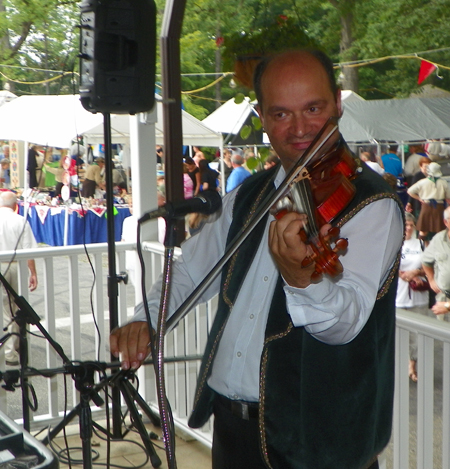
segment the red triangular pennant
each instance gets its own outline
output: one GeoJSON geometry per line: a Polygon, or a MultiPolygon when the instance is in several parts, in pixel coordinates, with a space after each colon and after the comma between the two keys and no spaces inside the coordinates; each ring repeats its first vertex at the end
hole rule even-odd
{"type": "Polygon", "coordinates": [[[430,76],[437,67],[432,63],[427,61],[421,60],[421,64],[419,72],[418,80],[418,84],[421,84],[424,80],[430,76]]]}

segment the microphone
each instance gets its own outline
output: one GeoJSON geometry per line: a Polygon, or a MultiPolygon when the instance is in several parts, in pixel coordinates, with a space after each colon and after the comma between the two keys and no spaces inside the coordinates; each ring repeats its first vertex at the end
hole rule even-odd
{"type": "Polygon", "coordinates": [[[174,203],[169,202],[155,210],[146,213],[139,219],[139,223],[160,217],[164,217],[166,219],[181,218],[190,213],[200,213],[208,215],[214,213],[220,209],[222,204],[222,196],[216,191],[205,191],[193,198],[174,203]]]}

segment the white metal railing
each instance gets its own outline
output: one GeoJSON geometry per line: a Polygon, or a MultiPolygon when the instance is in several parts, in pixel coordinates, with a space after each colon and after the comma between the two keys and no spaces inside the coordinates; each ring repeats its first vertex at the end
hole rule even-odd
{"type": "MultiPolygon", "coordinates": [[[[56,247],[17,251],[14,258],[19,263],[19,292],[31,305],[41,318],[41,323],[55,341],[61,344],[66,355],[72,360],[109,362],[109,318],[107,288],[108,261],[107,256],[107,243],[86,245],[86,249],[91,258],[92,270],[83,246],[56,247]],[[26,260],[31,258],[35,259],[38,272],[38,290],[30,293],[27,289],[28,270],[26,260]],[[92,288],[92,307],[90,297],[92,288]]],[[[206,425],[200,432],[187,427],[187,419],[191,409],[199,365],[199,361],[191,360],[166,364],[166,376],[169,398],[177,425],[210,447],[211,441],[210,426],[206,425]]],[[[205,346],[214,308],[215,301],[196,307],[166,339],[166,357],[200,356],[205,346]]],[[[39,410],[33,413],[32,429],[59,421],[65,408],[64,376],[58,375],[51,378],[30,378],[39,402],[39,410]]],[[[38,369],[61,369],[61,360],[48,343],[31,335],[29,339],[30,365],[38,369]]],[[[162,271],[164,248],[160,243],[145,243],[146,273],[147,284],[153,283],[162,271]]],[[[134,286],[119,283],[118,324],[124,324],[133,313],[136,298],[134,286]]],[[[20,389],[13,393],[0,389],[0,410],[21,423],[22,412],[20,389]]],[[[156,399],[153,369],[150,365],[141,368],[138,373],[139,381],[139,393],[156,409],[156,399]]],[[[116,243],[117,272],[125,271],[125,251],[136,248],[133,243],[116,243]]],[[[68,410],[78,405],[79,396],[75,388],[75,383],[69,383],[68,396],[68,410]]],[[[0,370],[4,370],[1,377],[6,379],[11,371],[4,363],[4,350],[0,348],[0,370]]],[[[2,252],[0,258],[3,273],[13,252],[2,252]]],[[[39,333],[37,327],[32,325],[28,328],[33,333],[39,333]]],[[[4,327],[2,315],[0,316],[0,327],[4,327]]],[[[176,248],[176,256],[181,252],[176,248]]]]}
{"type": "MultiPolygon", "coordinates": [[[[397,310],[396,385],[392,442],[380,458],[381,467],[399,469],[414,467],[421,469],[450,468],[450,324],[402,310],[397,310]],[[418,383],[413,383],[408,379],[409,339],[410,333],[418,333],[418,383]]],[[[107,289],[107,244],[96,244],[85,247],[90,254],[97,281],[93,288],[93,316],[89,299],[93,276],[83,246],[48,248],[17,252],[16,257],[20,267],[20,294],[24,296],[43,319],[42,323],[53,338],[60,343],[71,360],[109,360],[108,340],[109,332],[109,319],[107,289]],[[39,281],[38,291],[31,293],[27,291],[27,261],[30,257],[36,259],[39,281]],[[93,317],[97,318],[98,332],[94,326],[93,317]]],[[[177,425],[207,446],[211,446],[211,428],[209,424],[200,430],[188,429],[187,419],[190,414],[199,366],[198,359],[165,364],[168,396],[177,425]]],[[[215,299],[205,304],[201,305],[185,317],[166,339],[166,357],[202,355],[217,303],[215,299]]],[[[32,428],[38,428],[59,420],[64,410],[64,383],[61,374],[50,378],[31,378],[40,406],[39,410],[33,413],[32,428]]],[[[54,368],[62,364],[50,345],[30,335],[30,365],[39,369],[54,368]]],[[[162,270],[164,248],[160,243],[145,243],[147,281],[153,283],[162,270]]],[[[134,286],[121,283],[119,287],[119,323],[123,323],[132,315],[135,302],[134,286]]],[[[20,390],[13,393],[0,389],[0,410],[21,423],[21,407],[20,390]]],[[[139,369],[139,393],[156,409],[154,374],[151,365],[139,369]]],[[[116,243],[118,273],[125,270],[125,250],[135,248],[132,243],[116,243]]],[[[68,390],[68,410],[78,404],[78,395],[72,383],[68,390]]],[[[4,352],[0,348],[0,370],[10,370],[4,366],[4,352]]],[[[0,253],[0,262],[10,258],[12,253],[0,253]]],[[[30,326],[31,333],[37,331],[36,326],[30,326]]]]}

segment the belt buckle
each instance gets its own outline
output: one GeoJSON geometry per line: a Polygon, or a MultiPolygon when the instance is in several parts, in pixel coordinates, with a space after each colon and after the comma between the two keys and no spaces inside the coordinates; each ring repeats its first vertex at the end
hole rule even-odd
{"type": "Polygon", "coordinates": [[[232,412],[239,417],[245,420],[249,420],[249,405],[245,403],[236,401],[232,401],[232,412]]]}
{"type": "Polygon", "coordinates": [[[241,403],[241,418],[247,420],[249,420],[250,419],[249,414],[249,405],[245,403],[241,403]]]}

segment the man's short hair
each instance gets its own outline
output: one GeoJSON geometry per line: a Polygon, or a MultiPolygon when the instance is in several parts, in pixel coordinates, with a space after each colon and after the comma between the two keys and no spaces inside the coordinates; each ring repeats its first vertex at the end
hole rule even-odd
{"type": "Polygon", "coordinates": [[[446,208],[443,213],[444,220],[450,220],[450,206],[446,208]]]}
{"type": "Polygon", "coordinates": [[[233,153],[231,157],[231,162],[240,166],[243,165],[245,160],[244,159],[242,156],[236,153],[233,153]]]}
{"type": "Polygon", "coordinates": [[[415,216],[411,213],[409,212],[405,212],[405,221],[409,221],[413,222],[414,226],[416,224],[416,220],[415,216]]]}
{"type": "Polygon", "coordinates": [[[7,158],[2,158],[4,159],[0,160],[0,163],[1,165],[6,164],[10,164],[10,160],[7,158]]]}
{"type": "Polygon", "coordinates": [[[16,194],[10,191],[2,191],[4,192],[0,192],[0,207],[8,207],[12,209],[14,209],[17,203],[17,198],[16,194]]]}
{"type": "MultiPolygon", "coordinates": [[[[333,61],[321,50],[313,48],[303,48],[292,51],[305,52],[317,59],[323,67],[328,77],[330,88],[334,96],[337,97],[338,88],[335,76],[333,61]]],[[[264,57],[257,65],[254,72],[253,79],[254,91],[260,108],[262,107],[263,99],[261,86],[262,78],[269,64],[276,58],[283,54],[284,52],[264,57]]]]}

